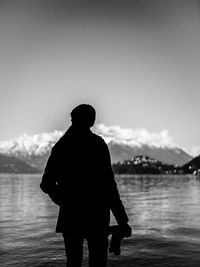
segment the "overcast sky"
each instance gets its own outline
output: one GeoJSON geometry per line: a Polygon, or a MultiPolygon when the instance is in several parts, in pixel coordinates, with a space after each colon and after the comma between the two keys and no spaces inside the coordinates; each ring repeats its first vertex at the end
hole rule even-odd
{"type": "Polygon", "coordinates": [[[94,105],[98,111],[97,122],[110,126],[117,125],[123,128],[144,128],[151,132],[160,132],[166,129],[177,143],[185,147],[200,146],[200,125],[199,121],[200,107],[199,103],[200,95],[200,16],[199,1],[187,0],[167,0],[96,1],[78,1],[26,0],[22,1],[0,0],[0,7],[0,140],[6,140],[17,137],[25,132],[29,134],[62,130],[69,126],[70,120],[68,114],[75,105],[85,102],[94,105]]]}

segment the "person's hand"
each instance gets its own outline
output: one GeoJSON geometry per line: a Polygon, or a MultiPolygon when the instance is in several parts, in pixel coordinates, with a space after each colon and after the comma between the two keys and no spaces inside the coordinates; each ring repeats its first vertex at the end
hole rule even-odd
{"type": "Polygon", "coordinates": [[[132,229],[130,225],[127,223],[123,223],[125,224],[121,224],[119,225],[121,230],[123,233],[124,237],[130,237],[132,233],[132,229]]]}

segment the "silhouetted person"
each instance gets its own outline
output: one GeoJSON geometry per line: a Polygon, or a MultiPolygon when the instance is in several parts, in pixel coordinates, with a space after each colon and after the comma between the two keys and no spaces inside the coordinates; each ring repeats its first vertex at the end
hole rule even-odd
{"type": "Polygon", "coordinates": [[[66,132],[55,145],[52,150],[45,169],[41,184],[41,188],[45,193],[49,194],[50,198],[60,207],[56,229],[56,232],[60,232],[63,234],[68,267],[78,267],[82,265],[83,247],[84,238],[88,241],[89,257],[89,267],[102,267],[106,266],[107,260],[108,240],[107,236],[111,210],[115,217],[117,222],[121,227],[126,229],[131,227],[127,224],[128,220],[123,204],[122,204],[112,170],[109,151],[107,145],[101,137],[91,132],[90,127],[92,127],[95,121],[95,110],[91,105],[82,104],[73,109],[71,113],[71,118],[72,124],[66,132]]]}

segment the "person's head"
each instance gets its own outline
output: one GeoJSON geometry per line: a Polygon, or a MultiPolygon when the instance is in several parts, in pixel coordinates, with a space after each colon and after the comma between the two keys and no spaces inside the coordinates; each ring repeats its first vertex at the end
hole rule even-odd
{"type": "Polygon", "coordinates": [[[95,122],[96,112],[94,108],[91,105],[87,104],[81,104],[73,109],[70,114],[71,116],[72,125],[77,125],[83,127],[89,128],[93,126],[95,122]]]}

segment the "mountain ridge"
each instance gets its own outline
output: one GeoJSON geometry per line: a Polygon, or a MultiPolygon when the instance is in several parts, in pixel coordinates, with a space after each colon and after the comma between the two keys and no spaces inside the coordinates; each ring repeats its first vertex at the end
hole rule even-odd
{"type": "MultiPolygon", "coordinates": [[[[108,145],[110,151],[112,164],[116,162],[126,160],[135,156],[143,154],[161,161],[167,163],[182,166],[194,158],[188,154],[182,149],[178,147],[169,144],[161,145],[152,145],[151,142],[149,146],[146,141],[144,144],[140,141],[139,143],[134,145],[131,139],[119,138],[111,138],[113,133],[105,134],[97,129],[97,133],[103,138],[108,145]]],[[[35,168],[43,171],[50,153],[52,147],[59,139],[64,133],[64,131],[55,131],[50,133],[45,133],[33,135],[29,135],[25,134],[17,139],[8,141],[0,142],[0,153],[7,156],[13,156],[25,162],[35,168]]]]}
{"type": "Polygon", "coordinates": [[[7,156],[3,154],[0,153],[0,173],[13,173],[30,174],[38,173],[41,172],[37,169],[31,166],[25,162],[15,157],[11,156],[7,156]]]}

